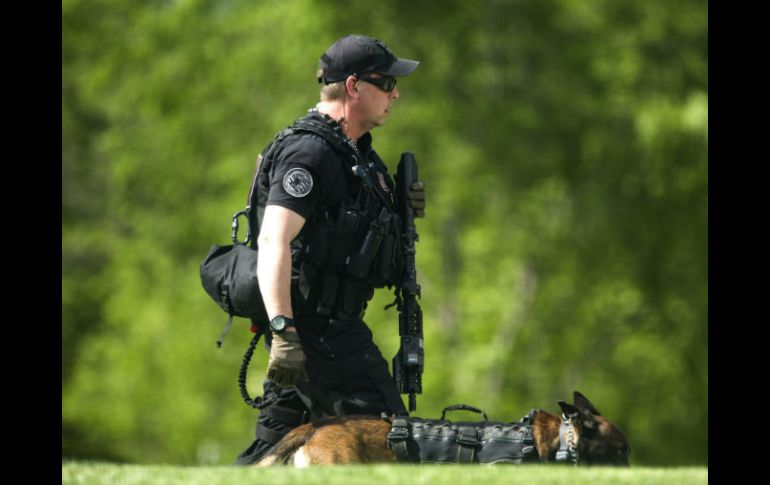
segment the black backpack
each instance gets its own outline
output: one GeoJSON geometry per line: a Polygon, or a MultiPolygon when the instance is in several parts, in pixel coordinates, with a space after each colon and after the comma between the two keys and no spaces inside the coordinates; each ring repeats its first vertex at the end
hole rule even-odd
{"type": "MultiPolygon", "coordinates": [[[[254,217],[253,200],[244,209],[232,216],[232,245],[213,245],[200,265],[200,274],[202,286],[208,295],[230,316],[221,338],[216,342],[219,348],[223,340],[232,323],[233,316],[248,318],[260,329],[269,322],[267,314],[259,287],[256,271],[258,252],[255,227],[251,223],[254,217]],[[246,239],[242,242],[238,240],[239,218],[244,215],[248,222],[246,239]]],[[[250,198],[254,197],[252,192],[250,198]]]]}

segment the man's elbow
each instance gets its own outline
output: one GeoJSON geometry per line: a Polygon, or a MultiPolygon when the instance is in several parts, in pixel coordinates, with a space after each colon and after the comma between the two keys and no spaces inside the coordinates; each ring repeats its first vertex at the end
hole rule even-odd
{"type": "Polygon", "coordinates": [[[274,254],[282,250],[288,250],[290,246],[290,240],[286,240],[286,238],[279,237],[275,234],[262,231],[257,238],[257,243],[261,253],[270,253],[274,254]]]}
{"type": "Polygon", "coordinates": [[[303,217],[291,210],[278,206],[268,206],[265,211],[264,219],[257,240],[257,242],[260,248],[288,248],[292,240],[296,237],[303,226],[305,221],[303,217]]]}
{"type": "Polygon", "coordinates": [[[257,239],[257,243],[260,248],[266,248],[274,244],[275,239],[273,235],[262,230],[258,235],[257,239]]]}

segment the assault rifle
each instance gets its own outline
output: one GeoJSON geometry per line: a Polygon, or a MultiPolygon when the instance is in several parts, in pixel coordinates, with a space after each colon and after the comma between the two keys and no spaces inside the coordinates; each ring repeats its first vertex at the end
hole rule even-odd
{"type": "Polygon", "coordinates": [[[417,283],[415,263],[415,242],[419,240],[414,221],[414,210],[410,207],[408,195],[411,185],[418,180],[418,170],[414,155],[409,152],[403,152],[397,168],[396,185],[396,200],[402,221],[401,245],[404,256],[404,263],[401,281],[397,286],[397,309],[399,313],[399,325],[400,347],[392,362],[394,379],[402,394],[409,394],[409,412],[416,410],[416,394],[422,394],[422,374],[424,367],[424,356],[422,312],[417,300],[420,296],[420,287],[417,283]]]}

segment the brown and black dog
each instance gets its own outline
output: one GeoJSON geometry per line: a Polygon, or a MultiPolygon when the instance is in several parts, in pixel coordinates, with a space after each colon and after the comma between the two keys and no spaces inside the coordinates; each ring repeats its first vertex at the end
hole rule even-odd
{"type": "MultiPolygon", "coordinates": [[[[391,429],[391,421],[375,416],[345,416],[302,425],[292,430],[259,461],[256,466],[292,464],[297,467],[318,465],[397,462],[387,443],[387,436],[391,429]]],[[[597,465],[629,466],[630,446],[624,433],[615,425],[606,420],[586,397],[575,390],[574,404],[558,401],[563,413],[573,424],[573,445],[580,464],[597,465]]],[[[543,462],[554,462],[560,446],[560,429],[563,421],[562,417],[537,409],[532,420],[532,429],[539,460],[543,462]]]]}

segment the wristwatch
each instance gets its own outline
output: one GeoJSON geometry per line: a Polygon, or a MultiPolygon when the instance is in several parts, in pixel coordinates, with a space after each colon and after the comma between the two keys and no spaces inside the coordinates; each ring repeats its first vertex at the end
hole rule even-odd
{"type": "Polygon", "coordinates": [[[287,328],[294,325],[293,319],[282,315],[278,315],[270,321],[270,328],[273,333],[280,334],[284,332],[287,328]]]}

